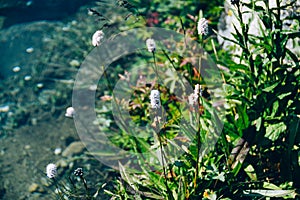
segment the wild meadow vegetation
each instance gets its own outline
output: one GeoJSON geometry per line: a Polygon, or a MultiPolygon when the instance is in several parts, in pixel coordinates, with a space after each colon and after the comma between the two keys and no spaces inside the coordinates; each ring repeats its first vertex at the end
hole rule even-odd
{"type": "MultiPolygon", "coordinates": [[[[117,156],[112,152],[94,149],[88,153],[98,158],[110,156],[119,172],[119,176],[113,180],[113,187],[100,186],[96,191],[90,191],[81,173],[80,177],[85,187],[80,198],[95,199],[99,193],[105,193],[113,199],[269,199],[273,197],[289,199],[299,197],[300,178],[300,105],[299,30],[299,2],[278,0],[270,2],[265,0],[241,1],[237,0],[227,1],[137,1],[117,0],[112,6],[116,6],[116,16],[104,16],[100,10],[109,3],[99,2],[99,6],[89,10],[103,34],[95,46],[102,48],[100,40],[104,42],[115,39],[116,35],[136,28],[157,27],[172,31],[167,39],[150,28],[136,34],[138,38],[144,42],[144,48],[126,57],[115,60],[105,70],[96,92],[96,110],[99,135],[104,133],[110,142],[121,149],[125,150],[124,159],[117,156]],[[221,29],[232,30],[228,35],[221,34],[221,29]],[[232,24],[228,24],[228,19],[232,19],[232,24]]],[[[59,192],[61,199],[65,198],[61,193],[63,189],[59,192]]]]}

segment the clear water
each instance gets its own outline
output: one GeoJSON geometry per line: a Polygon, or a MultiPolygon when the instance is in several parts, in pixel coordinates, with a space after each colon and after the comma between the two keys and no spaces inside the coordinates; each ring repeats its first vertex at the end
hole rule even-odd
{"type": "Polygon", "coordinates": [[[0,7],[0,18],[2,26],[0,33],[0,166],[0,199],[55,199],[54,186],[48,179],[45,173],[47,163],[58,163],[58,173],[60,181],[68,181],[68,177],[76,167],[83,167],[86,171],[86,178],[91,189],[97,188],[94,184],[101,184],[108,176],[101,164],[86,155],[82,151],[69,157],[60,155],[70,144],[79,140],[74,124],[72,119],[66,118],[64,114],[65,108],[71,105],[72,88],[76,73],[80,64],[83,60],[85,54],[93,48],[90,44],[91,35],[97,27],[94,18],[88,16],[86,8],[95,4],[91,1],[9,1],[9,4],[17,4],[8,8],[3,3],[0,7]],[[88,2],[90,5],[82,5],[88,2]]]}

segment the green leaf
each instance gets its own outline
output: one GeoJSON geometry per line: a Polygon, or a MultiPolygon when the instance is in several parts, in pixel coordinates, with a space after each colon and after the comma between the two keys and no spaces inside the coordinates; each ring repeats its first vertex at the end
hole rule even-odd
{"type": "Polygon", "coordinates": [[[279,106],[279,102],[277,101],[276,100],[273,104],[272,112],[271,117],[274,117],[276,114],[278,110],[279,106]]]}
{"type": "Polygon", "coordinates": [[[149,173],[149,178],[151,181],[152,182],[156,184],[157,188],[159,188],[163,190],[166,190],[166,187],[164,183],[164,178],[162,177],[163,175],[156,174],[155,172],[149,172],[148,175],[149,173]]]}
{"type": "Polygon", "coordinates": [[[293,39],[298,38],[300,37],[300,32],[299,31],[297,32],[292,32],[287,34],[289,39],[293,39]]]}
{"type": "Polygon", "coordinates": [[[295,190],[267,190],[259,189],[257,190],[246,190],[245,189],[244,194],[251,196],[256,194],[258,196],[263,195],[261,196],[270,197],[284,197],[295,198],[297,196],[297,192],[296,194],[295,190]]]}
{"type": "Polygon", "coordinates": [[[130,177],[132,176],[129,174],[127,174],[127,173],[124,166],[119,162],[119,168],[121,176],[125,182],[127,182],[129,185],[130,186],[136,191],[137,191],[137,189],[135,185],[131,179],[130,177]]]}
{"type": "Polygon", "coordinates": [[[221,37],[223,39],[231,42],[239,46],[240,44],[238,41],[234,40],[219,34],[219,32],[215,31],[214,32],[214,33],[221,37]]]}
{"type": "Polygon", "coordinates": [[[295,63],[297,67],[298,66],[299,68],[299,61],[297,56],[290,50],[286,48],[286,51],[287,53],[292,59],[295,63]]]}
{"type": "Polygon", "coordinates": [[[232,171],[232,173],[235,175],[233,176],[237,176],[237,175],[240,170],[242,166],[242,163],[238,162],[237,163],[234,167],[232,171]]]}
{"type": "Polygon", "coordinates": [[[249,118],[247,114],[247,110],[246,106],[236,106],[238,113],[239,118],[238,118],[237,122],[239,123],[239,127],[242,129],[247,128],[249,125],[249,118]]]}
{"type": "Polygon", "coordinates": [[[243,36],[242,35],[239,31],[237,27],[233,24],[233,26],[235,30],[236,33],[234,34],[233,32],[232,34],[234,38],[238,41],[239,41],[239,46],[243,49],[245,49],[243,36]]]}
{"type": "Polygon", "coordinates": [[[244,167],[244,170],[248,176],[249,176],[251,180],[256,181],[257,181],[257,176],[255,172],[255,170],[252,165],[249,164],[245,169],[244,167]]]}
{"type": "Polygon", "coordinates": [[[174,195],[172,196],[177,196],[177,198],[174,198],[179,200],[182,199],[186,199],[186,188],[187,190],[186,185],[184,179],[184,177],[181,177],[179,181],[178,192],[176,193],[176,191],[172,191],[176,194],[172,194],[174,195]]]}
{"type": "Polygon", "coordinates": [[[256,125],[255,123],[256,127],[256,131],[259,131],[261,126],[262,121],[262,117],[259,117],[256,121],[256,125]]]}
{"type": "Polygon", "coordinates": [[[233,64],[235,65],[231,65],[229,66],[230,70],[234,70],[232,71],[237,70],[242,70],[248,72],[249,72],[249,67],[247,65],[241,64],[233,64]]]}
{"type": "Polygon", "coordinates": [[[274,84],[263,89],[261,90],[265,92],[270,92],[281,82],[278,82],[274,84]]]}
{"type": "Polygon", "coordinates": [[[285,97],[290,95],[292,93],[290,92],[286,93],[285,93],[278,96],[279,99],[281,100],[285,97]]]}
{"type": "Polygon", "coordinates": [[[263,183],[263,188],[267,189],[276,190],[280,190],[283,189],[279,187],[274,184],[266,182],[263,183]]]}
{"type": "Polygon", "coordinates": [[[285,131],[287,127],[286,126],[283,122],[279,122],[281,123],[269,125],[266,129],[266,132],[265,137],[271,140],[272,141],[273,141],[277,140],[280,134],[285,131]]]}
{"type": "Polygon", "coordinates": [[[265,8],[264,7],[259,5],[255,5],[254,3],[247,3],[243,2],[243,5],[247,7],[252,10],[255,10],[257,12],[261,12],[265,11],[265,8]]]}
{"type": "Polygon", "coordinates": [[[222,172],[216,176],[213,177],[213,179],[215,179],[219,180],[223,182],[225,182],[225,174],[226,173],[222,172]]]}

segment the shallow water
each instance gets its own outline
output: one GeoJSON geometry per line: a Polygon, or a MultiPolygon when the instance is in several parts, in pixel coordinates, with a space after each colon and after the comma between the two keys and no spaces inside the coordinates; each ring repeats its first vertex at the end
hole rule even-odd
{"type": "MultiPolygon", "coordinates": [[[[55,199],[54,186],[45,174],[46,164],[51,163],[58,163],[58,173],[61,177],[59,181],[66,181],[74,169],[81,167],[86,170],[86,178],[92,190],[97,187],[91,184],[101,184],[109,178],[102,165],[94,159],[84,154],[85,150],[75,151],[69,156],[61,156],[65,149],[73,143],[79,141],[73,120],[64,116],[64,111],[71,103],[72,87],[77,70],[85,55],[93,48],[90,44],[90,36],[97,27],[93,18],[87,16],[87,5],[82,5],[81,1],[77,1],[76,6],[74,1],[59,1],[64,3],[53,5],[47,3],[42,6],[40,0],[38,4],[34,1],[27,1],[25,5],[19,4],[14,7],[6,8],[0,7],[0,14],[4,20],[2,29],[0,31],[0,65],[1,69],[0,76],[0,176],[0,199],[55,199]]],[[[95,5],[91,2],[90,6],[95,5]]],[[[9,1],[12,3],[17,1],[9,1]]]]}

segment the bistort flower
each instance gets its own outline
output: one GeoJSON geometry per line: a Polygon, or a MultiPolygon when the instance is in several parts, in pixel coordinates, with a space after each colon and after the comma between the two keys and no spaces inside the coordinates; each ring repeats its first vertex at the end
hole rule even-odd
{"type": "Polygon", "coordinates": [[[104,32],[101,30],[99,30],[95,32],[92,37],[92,42],[93,46],[99,46],[101,43],[101,41],[104,37],[104,32]]]}
{"type": "Polygon", "coordinates": [[[200,35],[207,35],[208,33],[208,20],[204,19],[206,18],[203,18],[199,19],[197,28],[199,36],[200,35]]]}
{"type": "Polygon", "coordinates": [[[57,168],[55,164],[51,163],[47,165],[46,169],[47,177],[51,179],[56,177],[57,173],[57,168]]]}
{"type": "Polygon", "coordinates": [[[75,111],[73,107],[69,107],[66,109],[65,116],[68,117],[73,117],[75,115],[75,111]]]}
{"type": "Polygon", "coordinates": [[[197,105],[198,99],[199,96],[197,94],[193,93],[188,96],[188,100],[189,104],[193,106],[193,105],[197,105]]]}
{"type": "Polygon", "coordinates": [[[75,177],[76,176],[80,176],[79,177],[83,176],[83,169],[81,168],[77,168],[74,172],[75,177]]]}
{"type": "Polygon", "coordinates": [[[202,88],[202,86],[198,84],[195,85],[194,93],[198,95],[200,95],[201,98],[202,95],[202,91],[203,93],[202,88]]]}
{"type": "Polygon", "coordinates": [[[152,90],[150,94],[150,100],[151,108],[155,109],[159,109],[161,106],[160,96],[160,92],[157,90],[152,90]]]}
{"type": "Polygon", "coordinates": [[[193,105],[197,105],[199,96],[201,97],[202,95],[202,89],[201,85],[197,84],[195,86],[194,93],[190,94],[188,97],[189,104],[193,106],[193,105]]]}
{"type": "Polygon", "coordinates": [[[149,52],[154,52],[156,48],[156,45],[154,39],[149,38],[149,39],[146,40],[146,45],[149,52]]]}

